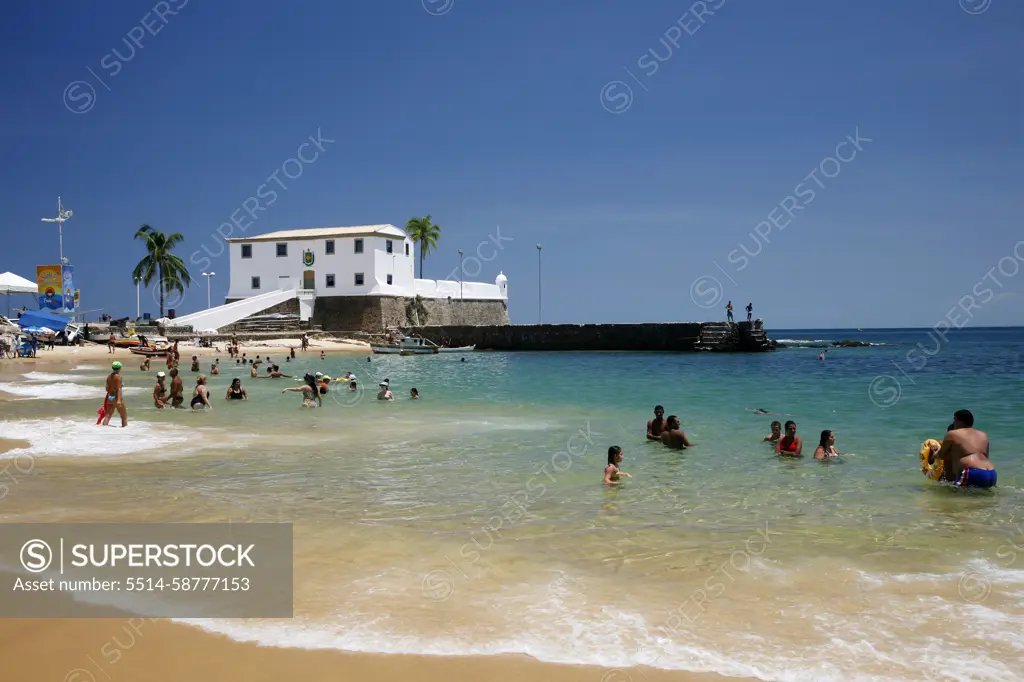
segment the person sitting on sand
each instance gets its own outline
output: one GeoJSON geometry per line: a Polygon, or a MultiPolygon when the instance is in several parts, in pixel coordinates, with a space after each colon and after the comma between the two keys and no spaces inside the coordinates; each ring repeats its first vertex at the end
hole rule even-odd
{"type": "Polygon", "coordinates": [[[660,405],[655,405],[654,410],[655,418],[647,422],[647,431],[646,436],[648,440],[660,440],[661,434],[665,427],[664,412],[664,408],[660,405]]]}
{"type": "Polygon", "coordinates": [[[191,371],[196,372],[200,371],[199,361],[197,355],[192,355],[191,371]]]}
{"type": "Polygon", "coordinates": [[[240,378],[234,378],[231,384],[227,390],[226,397],[227,400],[248,400],[248,396],[246,390],[241,385],[240,378]]]}
{"type": "Polygon", "coordinates": [[[802,439],[796,435],[796,425],[794,421],[790,420],[785,423],[785,435],[780,438],[776,443],[775,453],[782,456],[797,457],[802,457],[802,439]]]}
{"type": "Polygon", "coordinates": [[[154,404],[157,409],[163,409],[167,400],[165,396],[167,390],[164,381],[166,375],[163,371],[157,372],[157,382],[154,388],[153,393],[154,404]]]}
{"type": "Polygon", "coordinates": [[[663,444],[672,449],[682,450],[687,447],[691,447],[695,445],[688,441],[685,433],[680,429],[681,423],[677,416],[671,414],[666,421],[666,426],[661,434],[660,439],[663,444]]]}
{"type": "Polygon", "coordinates": [[[770,429],[771,433],[763,438],[763,442],[776,443],[781,436],[782,424],[777,420],[771,421],[770,429]]]}
{"type": "Polygon", "coordinates": [[[958,487],[992,488],[997,484],[997,474],[994,466],[989,459],[989,439],[985,433],[973,427],[974,417],[970,411],[966,409],[955,412],[953,418],[953,429],[947,432],[938,454],[928,460],[942,459],[944,463],[943,480],[951,481],[958,487]]]}
{"type": "Polygon", "coordinates": [[[380,390],[377,396],[377,400],[386,401],[394,401],[394,394],[390,391],[389,384],[384,382],[379,383],[380,390]]]}
{"type": "Polygon", "coordinates": [[[127,414],[123,396],[123,379],[120,373],[122,366],[121,361],[114,361],[111,366],[112,370],[106,381],[106,396],[103,408],[104,414],[102,421],[103,426],[108,426],[115,410],[121,417],[122,423],[122,427],[127,427],[127,414]]]}
{"type": "Polygon", "coordinates": [[[618,466],[623,460],[622,448],[619,446],[610,446],[608,450],[608,458],[607,465],[604,472],[604,484],[613,484],[618,482],[620,476],[625,476],[631,478],[630,474],[620,470],[618,466]]]}
{"type": "Polygon", "coordinates": [[[837,458],[839,455],[835,447],[835,436],[833,431],[829,430],[823,430],[820,435],[820,440],[819,445],[814,452],[814,458],[820,460],[837,458]]]}
{"type": "Polygon", "coordinates": [[[314,376],[308,373],[304,377],[304,381],[303,385],[291,388],[283,389],[282,393],[287,392],[301,392],[303,395],[303,407],[310,408],[315,408],[323,405],[316,384],[314,376]]]}
{"type": "Polygon", "coordinates": [[[413,399],[419,399],[420,397],[418,390],[414,387],[410,389],[410,398],[413,399]]]}
{"type": "Polygon", "coordinates": [[[196,379],[196,385],[190,405],[191,409],[214,409],[209,399],[208,389],[206,385],[206,375],[199,375],[196,379]]]}

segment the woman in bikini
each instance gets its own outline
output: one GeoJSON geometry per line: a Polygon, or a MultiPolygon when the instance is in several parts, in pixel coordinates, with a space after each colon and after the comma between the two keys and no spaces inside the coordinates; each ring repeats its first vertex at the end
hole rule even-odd
{"type": "Polygon", "coordinates": [[[630,474],[620,470],[618,466],[623,460],[622,448],[618,446],[610,446],[608,450],[608,462],[605,469],[604,480],[604,484],[612,484],[618,482],[620,476],[625,476],[631,478],[630,474]]]}
{"type": "Polygon", "coordinates": [[[802,439],[796,435],[796,424],[791,420],[785,423],[785,435],[778,439],[776,443],[775,453],[778,455],[792,457],[802,457],[802,439]]]}
{"type": "Polygon", "coordinates": [[[829,430],[823,430],[820,435],[820,442],[814,453],[814,458],[821,460],[838,458],[839,454],[835,447],[835,436],[833,431],[829,430]]]}
{"type": "Polygon", "coordinates": [[[193,397],[190,403],[191,409],[214,409],[209,399],[208,389],[206,385],[206,375],[199,375],[196,379],[197,385],[194,391],[193,397]]]}
{"type": "Polygon", "coordinates": [[[248,400],[247,392],[241,386],[240,378],[234,378],[226,394],[226,400],[248,400]]]}

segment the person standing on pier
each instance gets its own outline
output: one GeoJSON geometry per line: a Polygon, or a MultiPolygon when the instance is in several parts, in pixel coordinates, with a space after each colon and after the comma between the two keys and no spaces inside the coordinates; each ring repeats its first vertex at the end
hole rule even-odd
{"type": "Polygon", "coordinates": [[[752,302],[748,302],[748,304],[745,309],[747,314],[747,321],[751,323],[752,317],[752,313],[753,309],[752,302]]]}
{"type": "Polygon", "coordinates": [[[726,308],[727,316],[727,322],[734,322],[733,311],[733,307],[730,299],[727,304],[726,308]]]}

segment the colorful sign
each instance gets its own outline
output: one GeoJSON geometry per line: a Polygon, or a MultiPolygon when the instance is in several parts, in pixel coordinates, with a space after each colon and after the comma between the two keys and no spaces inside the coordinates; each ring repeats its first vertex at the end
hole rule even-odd
{"type": "Polygon", "coordinates": [[[62,300],[64,312],[75,312],[76,302],[74,280],[74,267],[69,265],[64,265],[62,269],[62,300]]]}
{"type": "Polygon", "coordinates": [[[75,289],[74,294],[74,301],[75,307],[76,309],[81,306],[80,305],[80,291],[79,289],[75,289]]]}
{"type": "Polygon", "coordinates": [[[61,265],[46,265],[37,267],[37,279],[39,310],[63,311],[61,265]]]}
{"type": "Polygon", "coordinates": [[[314,253],[308,249],[303,252],[303,262],[306,267],[314,265],[314,253]]]}

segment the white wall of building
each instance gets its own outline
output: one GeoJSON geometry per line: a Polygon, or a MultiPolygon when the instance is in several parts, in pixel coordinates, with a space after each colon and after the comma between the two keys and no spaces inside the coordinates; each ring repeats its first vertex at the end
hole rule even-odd
{"type": "Polygon", "coordinates": [[[250,297],[281,289],[304,289],[304,274],[308,269],[314,272],[314,289],[316,297],[370,295],[457,299],[470,300],[500,300],[508,298],[506,286],[501,283],[502,275],[495,283],[463,282],[461,288],[459,281],[415,279],[415,250],[411,238],[395,235],[376,234],[362,237],[363,253],[355,253],[355,236],[326,238],[300,239],[281,241],[228,242],[230,266],[228,299],[237,299],[250,297]],[[305,249],[312,250],[314,264],[308,267],[302,262],[305,249]],[[278,243],[287,243],[287,256],[276,256],[278,243]],[[242,258],[242,247],[245,243],[251,245],[252,258],[242,258]],[[336,246],[333,254],[326,254],[326,241],[332,238],[336,246]],[[363,285],[355,285],[355,273],[363,273],[363,285]],[[252,277],[260,277],[260,289],[252,289],[252,277]],[[327,287],[328,275],[334,275],[334,287],[327,287]],[[392,254],[386,252],[388,238],[392,243],[392,254]],[[392,275],[392,284],[387,283],[388,274],[392,275]]]}
{"type": "Polygon", "coordinates": [[[355,253],[355,237],[334,237],[335,254],[326,254],[326,238],[294,240],[279,242],[256,241],[252,242],[232,242],[228,244],[230,266],[228,298],[243,298],[282,288],[304,288],[304,271],[313,270],[316,296],[346,296],[372,294],[411,295],[414,259],[411,239],[396,236],[392,238],[393,255],[386,253],[386,236],[363,236],[363,253],[355,253]],[[311,250],[315,259],[313,265],[308,267],[303,264],[303,254],[306,249],[311,250]],[[281,257],[276,256],[278,243],[287,243],[287,256],[281,257]],[[252,258],[242,258],[242,247],[245,243],[251,245],[252,258]],[[363,286],[356,286],[355,273],[363,273],[363,286]],[[260,289],[252,289],[253,276],[260,277],[260,289]],[[327,275],[334,275],[334,287],[327,287],[327,275]],[[394,274],[392,287],[386,284],[387,274],[394,274]],[[405,243],[409,245],[409,256],[405,255],[405,243]]]}

